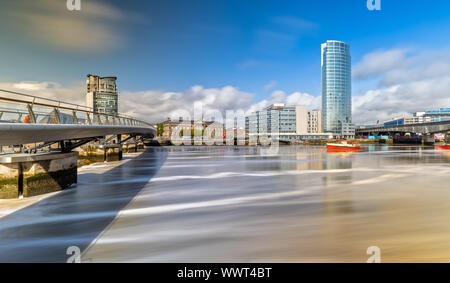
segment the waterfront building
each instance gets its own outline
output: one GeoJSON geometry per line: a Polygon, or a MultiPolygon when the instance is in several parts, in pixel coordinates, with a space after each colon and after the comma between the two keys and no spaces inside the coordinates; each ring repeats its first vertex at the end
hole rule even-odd
{"type": "Polygon", "coordinates": [[[273,104],[265,109],[251,113],[246,119],[246,131],[249,135],[266,136],[268,137],[277,136],[281,139],[285,140],[296,139],[325,139],[330,137],[331,134],[323,133],[322,128],[321,110],[314,110],[310,111],[304,106],[286,106],[283,104],[273,104]]]}
{"type": "Polygon", "coordinates": [[[116,83],[117,77],[101,77],[94,75],[88,74],[87,76],[88,78],[86,82],[86,106],[92,108],[94,112],[111,114],[116,116],[118,113],[118,95],[116,83]]]}
{"type": "Polygon", "coordinates": [[[350,123],[342,123],[341,135],[339,136],[346,138],[352,138],[354,137],[356,133],[356,129],[354,124],[350,123]]]}
{"type": "Polygon", "coordinates": [[[419,123],[423,123],[423,117],[403,117],[399,118],[395,118],[388,121],[384,122],[384,125],[385,127],[390,126],[396,126],[414,124],[419,123]]]}
{"type": "Polygon", "coordinates": [[[450,108],[441,108],[438,110],[426,110],[424,114],[423,115],[424,118],[432,122],[438,122],[450,120],[450,108]]]}
{"type": "Polygon", "coordinates": [[[173,130],[177,127],[182,123],[183,129],[187,130],[187,131],[191,132],[191,136],[194,136],[194,130],[197,130],[202,131],[202,135],[204,129],[213,123],[214,122],[199,121],[195,122],[192,120],[183,120],[183,117],[179,117],[179,119],[177,120],[173,120],[169,117],[167,120],[162,122],[162,136],[161,136],[163,140],[171,140],[172,136],[173,130]]]}
{"type": "Polygon", "coordinates": [[[346,133],[354,127],[352,123],[351,84],[351,63],[350,46],[346,42],[329,40],[321,45],[321,58],[322,80],[322,98],[323,124],[324,132],[331,133],[336,137],[347,137],[346,133]]]}
{"type": "Polygon", "coordinates": [[[437,122],[446,121],[450,120],[450,108],[441,108],[438,110],[427,110],[424,112],[416,112],[409,116],[395,118],[384,122],[384,126],[392,126],[405,125],[422,123],[437,122]]]}
{"type": "Polygon", "coordinates": [[[308,124],[308,133],[318,133],[322,132],[322,111],[320,110],[311,110],[313,111],[308,111],[308,120],[307,118],[308,124]]]}

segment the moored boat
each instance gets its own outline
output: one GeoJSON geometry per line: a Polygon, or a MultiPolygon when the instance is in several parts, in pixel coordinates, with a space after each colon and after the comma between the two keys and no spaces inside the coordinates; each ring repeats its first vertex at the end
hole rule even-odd
{"type": "Polygon", "coordinates": [[[361,148],[360,144],[357,144],[349,143],[346,141],[342,141],[344,142],[336,143],[327,143],[326,147],[327,147],[328,150],[360,150],[361,148]]]}
{"type": "Polygon", "coordinates": [[[446,144],[442,145],[435,145],[435,149],[446,150],[450,150],[450,144],[446,144]]]}

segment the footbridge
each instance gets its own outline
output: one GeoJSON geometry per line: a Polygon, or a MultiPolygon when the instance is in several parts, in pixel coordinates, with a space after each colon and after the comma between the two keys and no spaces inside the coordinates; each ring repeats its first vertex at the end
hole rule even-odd
{"type": "Polygon", "coordinates": [[[88,107],[66,102],[34,96],[8,90],[0,89],[0,199],[23,197],[28,197],[63,190],[77,183],[77,169],[83,162],[114,161],[122,159],[122,152],[125,145],[127,151],[132,147],[136,152],[138,147],[146,139],[154,139],[157,130],[150,124],[126,115],[117,114],[99,113],[88,107]],[[78,159],[83,155],[83,160],[78,159]]]}
{"type": "Polygon", "coordinates": [[[0,89],[0,146],[19,145],[25,145],[35,143],[44,143],[47,145],[53,143],[61,143],[70,147],[65,150],[73,149],[73,145],[80,145],[95,139],[113,135],[128,135],[128,137],[153,138],[156,134],[156,129],[150,124],[126,115],[99,113],[88,107],[67,102],[34,96],[8,90],[0,89]]]}

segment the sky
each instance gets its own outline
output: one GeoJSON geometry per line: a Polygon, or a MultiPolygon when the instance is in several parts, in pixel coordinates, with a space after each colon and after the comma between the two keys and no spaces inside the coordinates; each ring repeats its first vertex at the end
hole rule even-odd
{"type": "Polygon", "coordinates": [[[286,0],[109,0],[81,0],[81,10],[68,11],[65,0],[0,0],[0,32],[2,40],[0,47],[0,88],[19,91],[84,104],[85,76],[90,73],[102,76],[117,76],[120,95],[120,111],[154,123],[162,120],[180,109],[192,110],[194,103],[201,102],[206,109],[255,111],[274,103],[285,103],[289,105],[306,105],[311,109],[321,108],[321,94],[320,45],[327,40],[343,40],[351,45],[352,64],[353,120],[358,124],[367,124],[402,116],[412,112],[450,106],[450,0],[381,0],[381,11],[369,11],[366,0],[286,0]]]}

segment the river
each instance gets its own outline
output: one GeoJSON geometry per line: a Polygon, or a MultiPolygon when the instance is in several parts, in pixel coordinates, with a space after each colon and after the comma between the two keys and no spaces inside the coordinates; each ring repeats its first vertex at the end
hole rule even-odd
{"type": "Polygon", "coordinates": [[[282,146],[272,155],[264,154],[263,149],[254,147],[154,147],[118,166],[98,164],[80,172],[78,185],[0,218],[0,261],[39,262],[65,262],[69,256],[65,252],[70,245],[81,248],[83,262],[366,262],[370,256],[366,252],[368,247],[375,246],[381,250],[381,262],[450,262],[450,153],[419,146],[368,145],[360,152],[329,153],[321,146],[282,146]]]}

